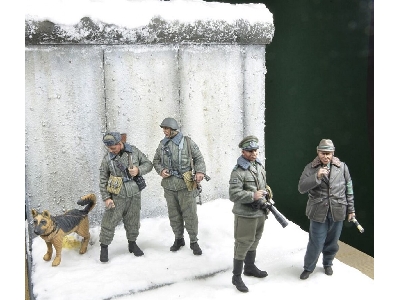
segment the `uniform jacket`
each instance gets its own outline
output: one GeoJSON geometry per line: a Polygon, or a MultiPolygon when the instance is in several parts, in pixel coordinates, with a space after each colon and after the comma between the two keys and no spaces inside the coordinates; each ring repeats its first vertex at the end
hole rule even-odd
{"type": "Polygon", "coordinates": [[[267,185],[266,178],[266,172],[259,159],[256,159],[257,169],[247,160],[242,155],[237,159],[237,163],[231,172],[229,183],[229,195],[230,201],[234,202],[232,212],[238,216],[254,218],[266,215],[265,211],[258,209],[254,209],[248,205],[254,201],[253,194],[258,190],[265,190],[267,185]]]}
{"type": "Polygon", "coordinates": [[[308,200],[306,208],[306,214],[308,218],[314,221],[324,223],[329,209],[330,208],[332,215],[334,221],[341,221],[345,220],[347,214],[355,212],[354,203],[354,199],[352,182],[348,168],[345,163],[340,161],[338,157],[333,157],[331,163],[329,180],[326,176],[320,179],[317,178],[317,171],[322,165],[322,164],[317,156],[311,163],[307,164],[303,171],[298,184],[298,191],[302,194],[308,193],[308,200]]]}
{"type": "Polygon", "coordinates": [[[196,143],[188,137],[184,137],[182,133],[178,132],[172,139],[166,137],[161,140],[153,159],[153,167],[159,175],[163,169],[168,169],[171,175],[170,177],[161,179],[161,186],[166,189],[176,191],[187,188],[186,184],[182,176],[183,173],[192,170],[188,145],[188,140],[190,141],[193,164],[195,172],[200,172],[206,175],[206,167],[204,159],[200,150],[196,143]]]}
{"type": "MultiPolygon", "coordinates": [[[[103,158],[100,168],[100,184],[99,184],[101,196],[103,201],[109,198],[112,198],[112,194],[107,191],[107,185],[109,178],[110,174],[119,177],[127,177],[128,175],[122,172],[120,168],[118,168],[117,161],[121,162],[121,165],[128,167],[128,154],[131,153],[132,155],[132,165],[137,166],[139,170],[138,175],[144,175],[148,173],[152,170],[152,164],[145,154],[144,154],[136,147],[125,142],[122,156],[116,155],[110,152],[106,154],[103,158]]],[[[131,180],[130,181],[124,182],[121,190],[118,196],[125,197],[131,197],[136,194],[139,193],[139,189],[135,181],[131,180]]]]}

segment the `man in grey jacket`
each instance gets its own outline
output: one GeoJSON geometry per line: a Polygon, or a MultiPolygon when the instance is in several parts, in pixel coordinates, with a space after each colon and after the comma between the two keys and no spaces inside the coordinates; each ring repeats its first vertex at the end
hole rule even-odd
{"type": "Polygon", "coordinates": [[[241,277],[244,263],[244,275],[263,278],[268,275],[266,271],[261,271],[255,266],[256,250],[263,233],[265,220],[269,211],[260,209],[262,202],[268,194],[272,196],[272,192],[266,181],[266,172],[264,167],[258,157],[258,138],[252,135],[244,138],[238,145],[242,150],[242,155],[237,159],[237,163],[231,172],[229,183],[229,195],[230,201],[234,202],[232,211],[234,214],[234,254],[232,283],[240,292],[249,292],[241,277]]]}
{"type": "Polygon", "coordinates": [[[156,171],[162,178],[161,185],[164,189],[164,195],[167,205],[170,224],[175,236],[175,240],[169,251],[178,251],[181,247],[185,245],[184,236],[184,228],[186,228],[190,238],[190,249],[192,249],[194,255],[201,255],[202,251],[198,243],[198,222],[196,198],[194,193],[196,189],[196,183],[200,183],[203,179],[206,173],[206,166],[201,151],[195,142],[178,131],[179,127],[177,121],[173,118],[168,117],[164,119],[160,125],[164,133],[164,137],[160,142],[153,159],[153,164],[156,171]]]}
{"type": "Polygon", "coordinates": [[[100,192],[106,208],[102,219],[100,235],[99,239],[101,248],[100,257],[101,262],[108,262],[108,245],[110,245],[114,236],[116,226],[122,219],[128,241],[128,250],[136,256],[140,256],[144,254],[142,250],[137,246],[136,241],[139,234],[140,222],[141,198],[141,190],[146,186],[142,176],[150,172],[153,166],[150,160],[136,147],[122,141],[120,132],[108,132],[103,137],[103,142],[107,148],[108,152],[104,157],[101,163],[100,170],[100,192]]]}
{"type": "Polygon", "coordinates": [[[306,165],[299,180],[298,189],[301,194],[308,193],[308,200],[306,208],[306,215],[310,220],[309,235],[309,239],[306,252],[304,259],[304,271],[300,274],[300,279],[306,280],[314,270],[321,253],[323,254],[322,262],[324,269],[326,275],[333,275],[332,263],[339,249],[338,242],[346,215],[349,221],[355,217],[354,198],[352,182],[347,165],[334,155],[335,148],[333,142],[329,139],[322,139],[317,147],[317,156],[313,161],[306,165]]]}

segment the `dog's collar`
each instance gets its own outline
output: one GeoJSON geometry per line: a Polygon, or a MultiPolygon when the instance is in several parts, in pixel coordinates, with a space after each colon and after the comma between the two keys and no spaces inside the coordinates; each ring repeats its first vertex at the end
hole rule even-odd
{"type": "Polygon", "coordinates": [[[51,232],[45,235],[44,234],[41,236],[47,237],[53,233],[53,232],[57,231],[56,234],[58,232],[59,228],[57,223],[55,223],[55,226],[51,232]]]}

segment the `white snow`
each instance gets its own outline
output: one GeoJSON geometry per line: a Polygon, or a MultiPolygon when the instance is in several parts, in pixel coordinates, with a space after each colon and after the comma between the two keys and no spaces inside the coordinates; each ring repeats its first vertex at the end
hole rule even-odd
{"type": "MultiPolygon", "coordinates": [[[[36,300],[68,300],[72,299],[87,300],[114,299],[163,299],[167,300],[178,299],[242,299],[247,296],[256,299],[276,298],[287,299],[307,299],[319,297],[327,300],[350,296],[360,300],[373,297],[376,291],[375,281],[359,271],[335,259],[333,266],[334,273],[331,277],[324,274],[321,257],[315,270],[307,280],[300,280],[299,276],[303,270],[303,259],[309,235],[289,220],[289,225],[283,228],[272,214],[267,218],[263,235],[257,250],[256,265],[261,269],[267,271],[269,275],[263,279],[241,276],[249,289],[249,293],[245,295],[237,290],[231,283],[233,262],[233,223],[232,202],[226,199],[217,199],[198,206],[199,224],[199,244],[203,251],[202,256],[194,256],[189,247],[189,239],[185,231],[186,245],[176,252],[171,252],[169,248],[175,240],[167,217],[143,219],[137,243],[145,254],[139,258],[128,252],[128,246],[123,227],[119,227],[109,248],[109,262],[100,263],[99,227],[90,228],[91,238],[87,253],[80,255],[77,248],[63,248],[60,266],[52,267],[51,262],[45,262],[42,258],[46,251],[45,242],[39,237],[34,238],[32,251],[33,263],[32,281],[36,300]]],[[[80,240],[76,235],[69,235],[75,239],[80,240]]],[[[355,227],[354,234],[360,234],[355,227]]]]}
{"type": "Polygon", "coordinates": [[[190,23],[199,20],[223,20],[231,23],[239,19],[247,19],[250,23],[261,22],[268,22],[272,23],[272,15],[264,4],[243,4],[237,5],[233,4],[213,2],[213,3],[197,0],[174,0],[170,1],[148,0],[142,1],[138,0],[134,1],[122,0],[28,0],[25,4],[25,14],[26,18],[40,21],[47,20],[60,24],[69,25],[73,25],[79,22],[82,17],[91,17],[92,20],[117,25],[128,28],[135,28],[141,26],[147,25],[153,16],[159,16],[168,21],[177,21],[190,23]]]}

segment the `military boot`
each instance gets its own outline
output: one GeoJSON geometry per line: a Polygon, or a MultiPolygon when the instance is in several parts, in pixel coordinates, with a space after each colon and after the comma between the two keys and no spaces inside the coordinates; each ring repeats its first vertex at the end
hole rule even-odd
{"type": "Polygon", "coordinates": [[[195,243],[190,243],[190,249],[192,249],[194,255],[201,255],[202,253],[202,251],[197,242],[193,242],[195,243]]]}
{"type": "Polygon", "coordinates": [[[138,247],[135,241],[128,241],[128,249],[130,253],[134,253],[135,256],[142,256],[144,254],[142,250],[138,247]]]}
{"type": "Polygon", "coordinates": [[[170,251],[173,251],[174,252],[179,250],[180,248],[181,247],[185,245],[185,243],[184,238],[178,238],[180,239],[175,239],[174,244],[170,247],[170,251]]]}
{"type": "Polygon", "coordinates": [[[232,280],[232,284],[236,286],[237,289],[241,292],[246,292],[250,291],[248,289],[242,280],[241,276],[243,268],[243,260],[240,260],[234,259],[233,273],[232,280]]]}
{"type": "Polygon", "coordinates": [[[243,274],[247,276],[253,276],[259,278],[263,278],[267,276],[269,274],[265,271],[262,271],[257,268],[254,263],[255,262],[256,252],[257,251],[248,251],[245,258],[244,263],[244,272],[243,274]]]}
{"type": "Polygon", "coordinates": [[[100,244],[101,249],[100,254],[100,261],[103,262],[108,262],[108,245],[100,244]]]}

